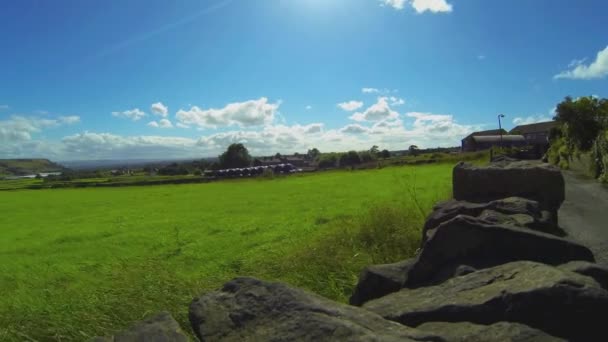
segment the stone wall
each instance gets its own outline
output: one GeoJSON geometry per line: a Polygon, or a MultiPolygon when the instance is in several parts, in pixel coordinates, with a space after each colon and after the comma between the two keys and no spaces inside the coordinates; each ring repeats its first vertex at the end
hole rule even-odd
{"type": "MultiPolygon", "coordinates": [[[[570,240],[558,225],[557,212],[565,197],[563,178],[558,168],[541,163],[501,161],[481,168],[461,163],[454,168],[454,199],[437,205],[424,225],[421,250],[415,258],[388,265],[373,265],[364,269],[348,306],[283,284],[267,282],[251,278],[237,278],[225,284],[222,289],[194,298],[189,309],[191,328],[201,341],[545,341],[605,341],[603,325],[608,315],[608,268],[595,263],[594,256],[588,248],[570,240]]],[[[97,339],[101,341],[186,341],[186,337],[173,319],[165,313],[142,322],[112,337],[97,339]]]]}

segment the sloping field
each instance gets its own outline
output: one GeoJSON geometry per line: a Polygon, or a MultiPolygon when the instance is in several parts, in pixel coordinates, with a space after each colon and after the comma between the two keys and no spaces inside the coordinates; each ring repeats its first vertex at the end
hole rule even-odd
{"type": "Polygon", "coordinates": [[[452,164],[433,164],[424,166],[398,167],[351,172],[339,171],[300,175],[275,179],[237,180],[203,184],[136,187],[5,191],[0,193],[0,340],[82,340],[120,328],[148,314],[163,310],[171,311],[183,326],[187,326],[187,305],[195,294],[218,287],[236,275],[249,275],[301,286],[334,299],[346,300],[362,267],[369,263],[394,261],[414,254],[424,216],[435,202],[450,197],[452,164]]]}
{"type": "Polygon", "coordinates": [[[62,171],[63,167],[46,159],[0,159],[0,176],[7,175],[20,175],[35,174],[41,172],[49,172],[62,171]]]}

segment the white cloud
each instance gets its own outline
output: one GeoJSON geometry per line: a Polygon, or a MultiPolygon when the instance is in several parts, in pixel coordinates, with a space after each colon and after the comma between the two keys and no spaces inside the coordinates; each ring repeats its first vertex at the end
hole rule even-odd
{"type": "Polygon", "coordinates": [[[148,126],[156,128],[173,128],[173,125],[170,120],[166,119],[162,119],[157,122],[158,121],[152,121],[147,124],[147,126],[148,126]]]}
{"type": "Polygon", "coordinates": [[[79,116],[71,115],[73,116],[60,116],[58,119],[60,123],[65,124],[69,124],[67,125],[79,123],[81,121],[79,116]]]}
{"type": "Polygon", "coordinates": [[[190,128],[190,126],[183,124],[181,122],[177,122],[179,123],[176,123],[176,127],[186,129],[190,128]]]}
{"type": "Polygon", "coordinates": [[[310,105],[308,105],[304,108],[307,110],[311,110],[312,108],[312,106],[310,105]]]}
{"type": "Polygon", "coordinates": [[[368,128],[358,124],[350,124],[340,129],[341,134],[342,133],[353,134],[360,134],[367,133],[371,130],[368,128]]]}
{"type": "Polygon", "coordinates": [[[20,143],[31,140],[33,135],[41,132],[46,129],[58,127],[63,125],[67,125],[79,122],[80,118],[77,116],[60,117],[56,119],[33,117],[28,117],[15,115],[8,118],[10,119],[0,121],[0,141],[4,144],[13,144],[20,143]]]}
{"type": "Polygon", "coordinates": [[[372,94],[373,93],[379,93],[380,91],[379,89],[375,88],[362,88],[362,93],[372,94]]]}
{"type": "Polygon", "coordinates": [[[356,110],[360,108],[364,105],[364,103],[360,101],[356,101],[352,100],[347,102],[339,103],[337,106],[343,110],[348,111],[352,111],[356,110]]]}
{"type": "Polygon", "coordinates": [[[112,112],[112,115],[116,117],[130,119],[133,121],[137,121],[146,116],[146,113],[137,108],[135,108],[135,109],[123,111],[124,112],[112,112]]]}
{"type": "MultiPolygon", "coordinates": [[[[461,139],[472,131],[482,129],[478,126],[457,124],[451,115],[444,115],[425,113],[409,113],[402,119],[392,118],[376,121],[370,126],[363,123],[350,124],[344,127],[335,129],[326,129],[322,123],[313,123],[302,125],[269,124],[257,129],[225,131],[196,138],[148,136],[122,136],[110,133],[85,132],[68,136],[57,142],[32,140],[30,135],[9,137],[15,142],[15,138],[22,140],[11,144],[0,143],[0,154],[7,157],[52,156],[57,160],[80,159],[91,159],[168,158],[197,158],[203,156],[216,156],[223,152],[229,144],[237,142],[243,143],[253,155],[271,155],[277,152],[285,153],[304,152],[313,146],[324,152],[355,150],[366,150],[375,145],[392,150],[406,149],[413,144],[421,147],[458,146],[461,139]]],[[[58,120],[37,121],[15,120],[8,131],[6,122],[0,122],[1,134],[14,134],[12,128],[17,126],[26,128],[33,131],[58,124],[58,120]]]]}
{"type": "Polygon", "coordinates": [[[600,79],[608,76],[608,46],[603,50],[598,52],[595,60],[586,66],[584,63],[586,59],[572,61],[569,65],[570,70],[564,71],[554,76],[554,79],[579,79],[583,80],[600,79]]]}
{"type": "Polygon", "coordinates": [[[534,116],[522,117],[517,117],[513,120],[513,124],[518,125],[524,125],[536,123],[541,122],[552,121],[552,119],[553,118],[542,115],[535,115],[537,116],[532,115],[534,116]]]}
{"type": "Polygon", "coordinates": [[[376,103],[368,108],[363,112],[357,112],[352,115],[350,119],[361,122],[364,121],[378,121],[390,119],[394,119],[398,118],[399,114],[391,109],[388,102],[389,98],[385,97],[379,97],[376,103]]]}
{"type": "Polygon", "coordinates": [[[406,0],[380,0],[382,4],[383,5],[390,6],[398,10],[400,10],[404,8],[405,6],[406,0]]]}
{"type": "Polygon", "coordinates": [[[183,124],[189,125],[193,125],[206,128],[215,128],[219,126],[228,126],[237,125],[241,127],[254,126],[269,124],[273,121],[281,102],[273,103],[269,103],[267,98],[263,97],[257,100],[251,100],[244,102],[227,104],[223,109],[204,109],[194,106],[189,110],[179,110],[176,115],[177,120],[183,124]]]}
{"type": "Polygon", "coordinates": [[[168,156],[175,157],[184,157],[191,156],[201,152],[196,150],[196,139],[177,137],[141,136],[125,137],[108,133],[101,133],[85,132],[79,134],[68,136],[62,139],[61,153],[68,156],[72,159],[100,159],[123,158],[160,158],[168,156]]]}
{"type": "Polygon", "coordinates": [[[411,3],[412,7],[419,13],[423,13],[429,11],[433,13],[446,12],[452,12],[453,6],[445,0],[413,0],[411,3]]]}
{"type": "Polygon", "coordinates": [[[418,13],[423,13],[429,11],[433,13],[446,12],[452,12],[453,6],[445,0],[379,0],[382,6],[389,6],[395,9],[400,10],[404,9],[405,5],[408,4],[418,13]]]}
{"type": "Polygon", "coordinates": [[[405,100],[401,98],[397,98],[397,97],[392,96],[388,98],[390,101],[390,105],[393,106],[399,106],[405,104],[405,100]]]}
{"type": "Polygon", "coordinates": [[[306,134],[310,134],[321,133],[323,129],[324,125],[320,123],[315,123],[305,126],[304,127],[303,132],[306,134]]]}
{"type": "Polygon", "coordinates": [[[159,122],[159,126],[162,128],[173,128],[173,126],[170,120],[166,119],[161,119],[159,122]]]}
{"type": "Polygon", "coordinates": [[[160,102],[156,102],[158,103],[153,103],[151,106],[151,110],[153,114],[164,117],[167,117],[168,113],[168,107],[164,105],[160,102]]]}

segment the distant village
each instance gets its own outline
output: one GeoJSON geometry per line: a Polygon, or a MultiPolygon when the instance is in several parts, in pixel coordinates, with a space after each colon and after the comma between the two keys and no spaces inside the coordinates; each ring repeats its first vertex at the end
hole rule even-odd
{"type": "Polygon", "coordinates": [[[510,148],[515,148],[532,147],[535,155],[539,157],[546,153],[549,146],[549,139],[551,130],[557,126],[557,122],[553,121],[543,122],[517,126],[508,132],[503,129],[490,130],[474,132],[462,139],[461,144],[461,152],[471,152],[487,150],[493,147],[510,148]]]}

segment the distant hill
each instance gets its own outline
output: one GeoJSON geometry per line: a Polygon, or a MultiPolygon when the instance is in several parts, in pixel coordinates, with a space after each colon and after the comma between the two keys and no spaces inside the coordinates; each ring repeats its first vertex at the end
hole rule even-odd
{"type": "Polygon", "coordinates": [[[66,169],[61,165],[53,162],[47,159],[0,159],[0,176],[22,176],[40,173],[55,172],[60,172],[66,169]]]}
{"type": "Polygon", "coordinates": [[[115,160],[82,160],[62,161],[61,164],[73,170],[100,170],[118,168],[139,168],[152,165],[157,166],[161,166],[175,162],[187,162],[203,160],[214,162],[218,160],[217,156],[208,158],[194,159],[127,159],[123,160],[119,159],[115,160]]]}

